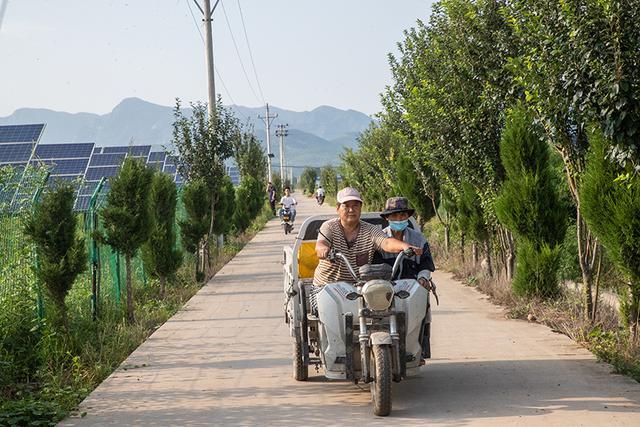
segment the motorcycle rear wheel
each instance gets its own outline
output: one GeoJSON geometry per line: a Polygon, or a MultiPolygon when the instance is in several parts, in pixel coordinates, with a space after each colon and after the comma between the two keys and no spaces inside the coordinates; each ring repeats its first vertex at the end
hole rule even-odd
{"type": "Polygon", "coordinates": [[[297,381],[306,381],[308,378],[308,366],[304,366],[304,358],[302,349],[302,345],[295,342],[293,344],[293,363],[294,379],[297,381]]]}
{"type": "Polygon", "coordinates": [[[392,367],[391,348],[387,345],[374,345],[371,351],[371,356],[372,372],[375,376],[370,384],[374,414],[378,416],[388,416],[392,408],[392,367]]]}

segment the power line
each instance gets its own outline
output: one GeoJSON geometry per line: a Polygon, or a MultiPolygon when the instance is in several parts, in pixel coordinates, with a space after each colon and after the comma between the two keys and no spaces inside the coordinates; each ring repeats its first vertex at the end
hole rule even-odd
{"type": "Polygon", "coordinates": [[[240,15],[244,33],[246,42],[250,57],[252,66],[258,89],[263,100],[264,100],[264,97],[260,82],[255,65],[253,56],[248,37],[244,19],[242,10],[240,0],[237,0],[237,3],[240,15]]]}
{"type": "MultiPolygon", "coordinates": [[[[191,7],[190,0],[185,0],[186,2],[195,25],[202,42],[204,45],[205,41],[203,35],[194,13],[191,7]]],[[[214,64],[214,70],[227,96],[233,105],[237,105],[236,104],[231,95],[218,70],[214,64]]]]}
{"type": "Polygon", "coordinates": [[[235,50],[242,69],[247,82],[249,87],[257,101],[264,103],[264,97],[261,101],[251,83],[240,55],[239,49],[237,44],[232,30],[230,24],[223,1],[221,1],[221,5],[223,10],[223,14],[228,27],[235,50]]]}

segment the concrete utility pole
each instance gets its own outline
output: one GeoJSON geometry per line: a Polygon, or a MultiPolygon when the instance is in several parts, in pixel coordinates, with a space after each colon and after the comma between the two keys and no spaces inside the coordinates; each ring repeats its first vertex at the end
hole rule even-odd
{"type": "Polygon", "coordinates": [[[0,29],[1,31],[4,16],[8,5],[8,0],[2,0],[2,2],[0,5],[0,29]]]}
{"type": "Polygon", "coordinates": [[[284,138],[288,135],[288,124],[279,124],[276,130],[276,134],[279,138],[280,158],[280,172],[281,182],[285,182],[287,175],[285,168],[284,138]]]}
{"type": "Polygon", "coordinates": [[[258,117],[264,121],[266,130],[267,155],[267,164],[268,169],[267,173],[268,177],[268,181],[272,181],[271,159],[275,156],[271,153],[270,136],[270,128],[272,120],[278,117],[278,114],[271,115],[269,112],[269,106],[267,102],[266,107],[266,115],[262,116],[258,115],[258,117]]]}
{"type": "Polygon", "coordinates": [[[214,117],[216,105],[215,83],[214,74],[213,39],[212,26],[212,15],[220,0],[216,0],[216,1],[212,9],[210,5],[210,0],[203,0],[203,7],[201,7],[197,0],[193,0],[196,5],[203,15],[203,20],[205,28],[205,47],[208,87],[208,112],[210,118],[214,117]]]}

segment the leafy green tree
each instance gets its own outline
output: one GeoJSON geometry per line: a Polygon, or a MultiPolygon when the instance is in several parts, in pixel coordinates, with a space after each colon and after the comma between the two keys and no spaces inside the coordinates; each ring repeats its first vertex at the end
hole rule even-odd
{"type": "Polygon", "coordinates": [[[384,205],[386,199],[394,194],[394,185],[396,181],[394,163],[401,148],[401,142],[395,133],[387,127],[374,123],[358,136],[358,151],[347,149],[341,156],[342,165],[341,170],[343,177],[344,184],[357,188],[363,196],[365,204],[369,210],[377,210],[384,205]]]}
{"type": "Polygon", "coordinates": [[[146,271],[159,280],[160,290],[160,298],[164,297],[167,280],[174,275],[182,263],[182,253],[177,245],[175,225],[176,221],[177,189],[170,175],[162,173],[155,173],[152,182],[150,198],[150,205],[153,225],[147,242],[143,245],[142,256],[146,271]]]}
{"type": "Polygon", "coordinates": [[[338,190],[338,180],[337,173],[336,169],[331,166],[326,166],[321,169],[320,176],[320,185],[322,185],[325,191],[325,194],[331,196],[336,197],[338,190]]]}
{"type": "Polygon", "coordinates": [[[636,24],[640,7],[639,0],[583,0],[568,2],[559,2],[552,0],[515,0],[507,8],[508,21],[522,44],[521,52],[512,58],[509,67],[514,76],[512,91],[524,93],[527,103],[537,112],[537,118],[544,126],[547,138],[561,154],[565,164],[566,178],[575,206],[578,259],[585,291],[585,306],[588,312],[592,306],[592,288],[599,249],[595,236],[588,228],[579,203],[580,186],[585,168],[585,157],[589,149],[588,126],[595,122],[613,143],[608,155],[624,167],[618,171],[622,174],[638,168],[638,147],[636,143],[640,110],[638,97],[634,95],[640,85],[640,74],[638,70],[640,32],[636,24]]]}
{"type": "Polygon", "coordinates": [[[594,131],[591,136],[591,148],[587,161],[586,171],[582,178],[580,193],[580,200],[582,211],[590,228],[598,237],[607,251],[609,257],[626,277],[629,282],[630,297],[622,305],[626,321],[631,329],[633,336],[637,338],[640,322],[640,176],[636,175],[627,180],[617,179],[621,168],[607,157],[611,145],[600,131],[594,131]]]}
{"type": "Polygon", "coordinates": [[[299,182],[301,188],[305,194],[311,195],[315,190],[315,183],[318,176],[318,172],[316,168],[307,167],[303,171],[300,177],[299,182]]]}
{"type": "Polygon", "coordinates": [[[77,235],[77,216],[73,211],[75,192],[73,186],[66,184],[59,184],[56,188],[45,192],[40,203],[36,205],[32,213],[27,219],[25,225],[25,232],[31,239],[35,243],[39,266],[36,270],[36,277],[44,286],[48,295],[55,306],[56,313],[55,322],[58,326],[67,327],[67,311],[65,303],[66,297],[78,275],[87,268],[87,258],[86,249],[83,239],[77,235]]]}
{"type": "Polygon", "coordinates": [[[557,275],[561,246],[566,230],[566,209],[561,205],[560,198],[553,180],[549,149],[542,136],[542,131],[534,122],[533,116],[521,105],[517,105],[509,114],[500,145],[502,163],[507,175],[499,196],[494,203],[498,219],[516,236],[517,246],[517,259],[513,288],[519,294],[549,297],[558,294],[558,279],[557,275]]]}
{"type": "Polygon", "coordinates": [[[262,146],[250,129],[248,130],[242,130],[239,137],[233,140],[233,156],[239,169],[241,179],[252,177],[266,184],[267,166],[267,159],[266,154],[262,146]]]}
{"type": "Polygon", "coordinates": [[[266,196],[264,189],[264,183],[254,178],[250,177],[243,180],[236,191],[236,199],[234,217],[234,222],[238,231],[242,231],[246,229],[257,215],[265,204],[266,196]]]}
{"type": "Polygon", "coordinates": [[[190,117],[185,116],[180,107],[180,101],[176,99],[176,106],[174,110],[174,118],[172,144],[177,148],[179,155],[179,161],[178,170],[190,180],[201,179],[206,185],[209,191],[210,208],[208,238],[202,241],[207,266],[210,270],[209,242],[213,239],[216,217],[216,207],[219,201],[226,172],[224,163],[233,153],[233,145],[242,135],[239,123],[231,110],[223,106],[220,98],[218,98],[214,117],[208,117],[207,106],[201,103],[191,104],[192,113],[190,117]]]}
{"type": "Polygon", "coordinates": [[[107,196],[107,204],[100,212],[104,227],[104,232],[98,234],[98,238],[118,252],[125,256],[126,272],[127,320],[130,324],[135,323],[132,275],[132,260],[139,248],[146,242],[150,235],[153,223],[149,202],[153,177],[153,170],[149,168],[142,162],[133,158],[126,158],[119,172],[110,182],[111,189],[107,196]]]}
{"type": "Polygon", "coordinates": [[[408,155],[403,153],[399,155],[395,162],[396,178],[394,185],[395,193],[400,196],[406,197],[416,211],[419,220],[423,225],[436,215],[434,207],[437,202],[431,199],[430,196],[436,198],[436,193],[429,195],[425,194],[425,189],[421,184],[420,177],[408,155]]]}
{"type": "Polygon", "coordinates": [[[217,210],[216,219],[214,223],[214,233],[221,235],[227,234],[231,231],[234,224],[233,219],[235,208],[235,189],[229,176],[225,176],[223,180],[222,190],[220,194],[217,210]]]}
{"type": "Polygon", "coordinates": [[[196,178],[187,182],[184,187],[182,199],[186,214],[186,218],[179,221],[179,225],[182,239],[182,243],[186,251],[194,254],[196,258],[196,279],[200,281],[204,279],[203,262],[200,251],[201,245],[204,239],[206,239],[210,224],[211,204],[210,200],[211,194],[204,180],[196,178]]]}

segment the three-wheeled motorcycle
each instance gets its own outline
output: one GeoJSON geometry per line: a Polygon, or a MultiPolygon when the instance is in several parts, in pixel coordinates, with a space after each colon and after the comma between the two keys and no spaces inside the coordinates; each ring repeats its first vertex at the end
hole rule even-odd
{"type": "MultiPolygon", "coordinates": [[[[315,246],[320,226],[333,215],[317,215],[309,218],[302,224],[293,247],[284,247],[284,277],[285,321],[289,325],[292,338],[294,379],[304,382],[308,377],[309,367],[322,368],[327,378],[349,380],[355,383],[366,383],[370,385],[374,415],[385,416],[390,413],[392,405],[392,384],[418,372],[424,349],[428,349],[431,319],[429,291],[412,279],[396,280],[403,258],[412,253],[399,253],[393,268],[386,264],[361,266],[357,272],[345,256],[332,250],[329,257],[332,262],[343,262],[353,277],[353,282],[339,282],[317,287],[312,284],[313,275],[318,262],[315,246]]],[[[377,212],[361,215],[362,220],[383,227],[387,225],[377,212]]],[[[412,217],[410,226],[415,229],[419,226],[412,217]]]]}

